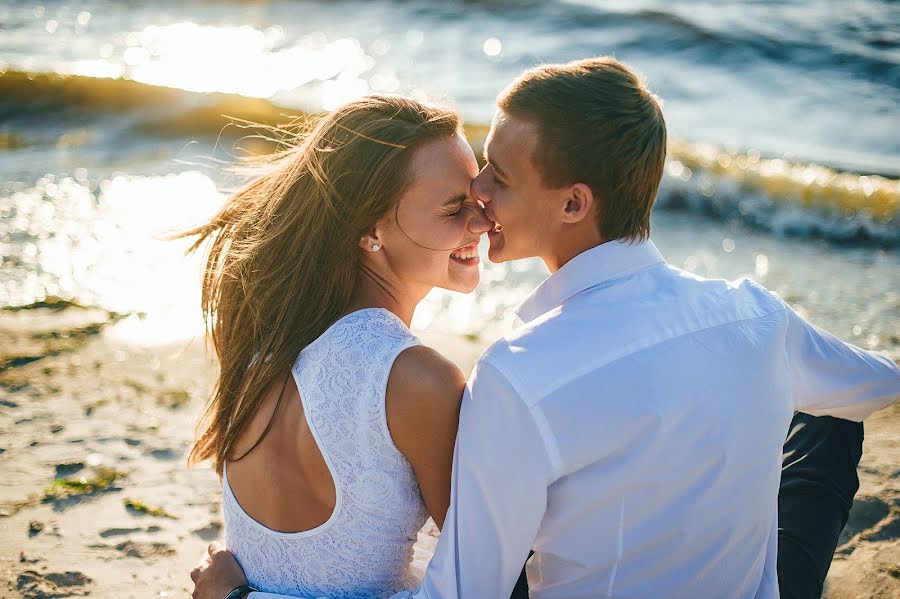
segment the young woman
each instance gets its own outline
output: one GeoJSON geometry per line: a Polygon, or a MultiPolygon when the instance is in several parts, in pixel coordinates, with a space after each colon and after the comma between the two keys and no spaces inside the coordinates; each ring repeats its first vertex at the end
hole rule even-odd
{"type": "Polygon", "coordinates": [[[415,307],[434,286],[469,293],[479,282],[478,241],[493,226],[469,191],[478,167],[455,113],[400,97],[370,96],[344,106],[328,116],[269,172],[229,199],[209,224],[187,233],[212,242],[203,284],[203,307],[221,370],[190,460],[212,459],[222,478],[227,545],[239,561],[251,585],[273,593],[340,598],[389,596],[418,584],[410,566],[415,537],[429,514],[441,527],[449,504],[451,464],[464,376],[450,361],[420,344],[408,329],[415,307]]]}

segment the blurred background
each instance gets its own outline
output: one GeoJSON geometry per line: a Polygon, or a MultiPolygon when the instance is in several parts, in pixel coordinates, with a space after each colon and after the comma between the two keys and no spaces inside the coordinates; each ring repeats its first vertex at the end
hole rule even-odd
{"type": "MultiPolygon", "coordinates": [[[[493,113],[495,94],[525,69],[535,65],[610,53],[640,71],[662,98],[672,141],[666,173],[653,218],[654,239],[671,263],[707,277],[751,277],[780,293],[808,318],[851,342],[900,356],[900,181],[900,4],[889,0],[842,2],[744,0],[657,2],[652,1],[550,0],[545,2],[469,1],[75,1],[4,1],[0,13],[0,306],[23,306],[61,298],[131,316],[120,320],[110,333],[142,343],[167,343],[200,333],[198,257],[184,258],[185,242],[162,241],[159,235],[203,221],[240,181],[224,169],[234,157],[270,149],[243,121],[279,124],[303,114],[326,110],[373,90],[449,101],[462,112],[477,152],[493,113]]],[[[414,328],[432,327],[489,340],[509,322],[512,308],[547,274],[538,261],[484,266],[483,285],[470,296],[435,291],[417,312],[414,328]]]]}

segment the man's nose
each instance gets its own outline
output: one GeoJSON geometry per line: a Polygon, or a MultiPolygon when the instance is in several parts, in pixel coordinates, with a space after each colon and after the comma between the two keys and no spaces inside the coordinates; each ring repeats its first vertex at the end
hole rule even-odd
{"type": "Polygon", "coordinates": [[[488,166],[486,165],[473,180],[471,184],[471,193],[474,198],[484,203],[489,203],[492,199],[492,189],[490,185],[490,174],[487,172],[488,166]]]}

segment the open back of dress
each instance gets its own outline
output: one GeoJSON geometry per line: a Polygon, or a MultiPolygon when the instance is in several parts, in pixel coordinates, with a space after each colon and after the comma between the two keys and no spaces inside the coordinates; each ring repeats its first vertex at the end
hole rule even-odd
{"type": "Polygon", "coordinates": [[[223,477],[223,504],[227,545],[239,561],[250,583],[263,591],[311,597],[327,596],[332,599],[383,597],[414,588],[419,582],[411,566],[414,542],[428,516],[410,463],[396,448],[389,433],[385,410],[385,393],[392,364],[403,350],[421,344],[397,316],[384,309],[363,309],[343,317],[300,353],[292,370],[309,427],[333,478],[336,494],[335,509],[327,521],[311,530],[289,533],[272,530],[250,517],[241,507],[228,482],[226,470],[223,477]]]}

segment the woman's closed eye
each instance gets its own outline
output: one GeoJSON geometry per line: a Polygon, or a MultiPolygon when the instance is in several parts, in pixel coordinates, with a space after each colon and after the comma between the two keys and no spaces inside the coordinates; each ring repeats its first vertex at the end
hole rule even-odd
{"type": "Polygon", "coordinates": [[[464,208],[481,209],[476,200],[471,199],[468,199],[461,201],[457,204],[449,209],[445,214],[445,216],[452,217],[456,216],[462,213],[464,208]]]}
{"type": "Polygon", "coordinates": [[[465,202],[459,202],[459,203],[449,208],[447,212],[445,212],[445,216],[451,217],[457,215],[461,212],[465,202]]]}

